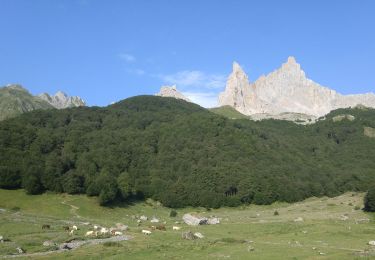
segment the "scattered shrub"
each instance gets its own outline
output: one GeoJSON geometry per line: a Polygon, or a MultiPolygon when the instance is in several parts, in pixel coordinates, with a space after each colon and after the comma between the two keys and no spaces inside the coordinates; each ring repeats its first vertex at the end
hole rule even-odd
{"type": "Polygon", "coordinates": [[[230,243],[246,243],[246,241],[241,239],[229,238],[223,238],[221,239],[215,240],[215,242],[219,242],[230,243]]]}
{"type": "Polygon", "coordinates": [[[370,188],[365,196],[364,201],[364,210],[370,212],[375,212],[375,186],[371,188],[370,188]]]}
{"type": "Polygon", "coordinates": [[[173,210],[171,210],[169,216],[172,217],[176,217],[177,215],[177,211],[173,210]]]}

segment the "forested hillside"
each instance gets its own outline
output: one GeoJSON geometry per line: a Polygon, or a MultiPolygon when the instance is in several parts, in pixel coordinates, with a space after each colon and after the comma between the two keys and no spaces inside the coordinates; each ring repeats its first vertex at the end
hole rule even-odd
{"type": "Polygon", "coordinates": [[[133,197],[151,197],[170,207],[196,206],[217,207],[225,205],[234,206],[243,203],[267,204],[278,200],[292,202],[308,197],[325,195],[332,196],[348,190],[367,190],[368,186],[375,181],[375,138],[364,135],[364,127],[371,129],[375,127],[375,111],[370,109],[342,109],[333,112],[316,124],[305,126],[283,121],[269,120],[257,122],[246,119],[232,120],[213,113],[194,104],[171,98],[148,96],[137,96],[104,108],[94,107],[84,107],[59,110],[34,111],[0,123],[0,188],[24,188],[32,194],[47,190],[71,193],[85,193],[91,196],[98,196],[102,205],[118,200],[127,200],[133,197]],[[345,117],[338,120],[331,119],[340,114],[351,114],[355,119],[345,117]]]}

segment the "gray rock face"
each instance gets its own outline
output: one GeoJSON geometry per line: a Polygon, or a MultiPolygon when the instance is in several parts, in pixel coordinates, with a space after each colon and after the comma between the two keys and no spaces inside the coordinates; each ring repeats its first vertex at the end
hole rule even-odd
{"type": "Polygon", "coordinates": [[[53,96],[48,95],[50,94],[44,93],[40,94],[39,96],[42,100],[46,101],[54,107],[58,109],[62,109],[66,108],[73,107],[85,106],[86,104],[84,100],[77,96],[74,96],[70,97],[66,94],[63,92],[59,91],[53,96]]]}
{"type": "Polygon", "coordinates": [[[269,115],[278,115],[282,113],[297,113],[309,115],[316,117],[324,116],[332,110],[340,108],[354,107],[358,105],[363,105],[369,107],[375,107],[375,95],[371,93],[356,95],[342,95],[333,90],[322,86],[314,82],[306,77],[305,73],[293,57],[289,57],[287,62],[278,69],[266,76],[262,76],[253,83],[250,83],[245,73],[237,63],[233,63],[233,70],[228,78],[225,91],[219,95],[219,102],[220,106],[230,105],[240,112],[246,115],[262,114],[269,115]]]}
{"type": "Polygon", "coordinates": [[[159,93],[156,94],[156,96],[168,97],[172,97],[177,99],[181,99],[190,102],[190,100],[177,90],[176,86],[175,85],[173,86],[162,86],[159,92],[159,93]]]}

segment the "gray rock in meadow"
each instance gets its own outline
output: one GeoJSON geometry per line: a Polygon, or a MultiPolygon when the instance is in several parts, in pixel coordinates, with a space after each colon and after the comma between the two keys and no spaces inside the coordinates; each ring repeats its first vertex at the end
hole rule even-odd
{"type": "Polygon", "coordinates": [[[199,225],[203,225],[208,224],[208,219],[205,217],[203,217],[195,216],[191,214],[184,214],[182,218],[184,222],[188,225],[196,226],[199,225]]]}

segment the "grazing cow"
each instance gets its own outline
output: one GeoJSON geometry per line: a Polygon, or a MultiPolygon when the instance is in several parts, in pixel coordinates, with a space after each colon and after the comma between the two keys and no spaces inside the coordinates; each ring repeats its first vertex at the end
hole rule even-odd
{"type": "Polygon", "coordinates": [[[108,229],[103,227],[102,229],[101,227],[100,233],[103,234],[108,234],[109,232],[109,230],[108,229]]]}
{"type": "Polygon", "coordinates": [[[97,225],[95,225],[93,226],[95,230],[98,230],[99,228],[99,226],[97,225]]]}
{"type": "Polygon", "coordinates": [[[375,246],[375,241],[373,240],[371,241],[369,241],[368,244],[374,246],[375,246]]]}
{"type": "Polygon", "coordinates": [[[116,236],[120,236],[124,234],[123,233],[119,231],[117,231],[113,234],[116,236]]]}
{"type": "Polygon", "coordinates": [[[63,226],[63,228],[65,231],[69,231],[70,230],[69,226],[63,226]]]}
{"type": "Polygon", "coordinates": [[[156,228],[157,230],[166,231],[166,227],[163,225],[160,225],[156,226],[156,228]]]}
{"type": "Polygon", "coordinates": [[[152,233],[151,231],[147,230],[142,230],[142,234],[149,235],[152,233]]]}
{"type": "Polygon", "coordinates": [[[90,236],[94,235],[94,231],[87,231],[85,235],[86,236],[90,236]]]}
{"type": "Polygon", "coordinates": [[[42,225],[42,229],[50,229],[50,225],[47,224],[43,224],[45,225],[42,225]]]}
{"type": "Polygon", "coordinates": [[[94,231],[90,231],[86,232],[85,236],[92,236],[94,233],[94,231]]]}
{"type": "Polygon", "coordinates": [[[175,230],[180,230],[181,228],[182,227],[175,226],[174,225],[172,229],[175,230]]]}
{"type": "Polygon", "coordinates": [[[72,230],[78,230],[78,227],[75,225],[73,225],[72,228],[72,230]]]}
{"type": "Polygon", "coordinates": [[[74,229],[72,229],[69,233],[69,235],[74,235],[74,229]]]}

